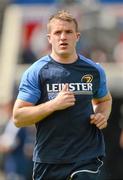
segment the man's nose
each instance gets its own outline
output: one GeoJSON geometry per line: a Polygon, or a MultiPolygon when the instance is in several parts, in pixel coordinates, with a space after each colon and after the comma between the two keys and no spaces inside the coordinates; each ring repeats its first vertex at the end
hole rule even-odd
{"type": "Polygon", "coordinates": [[[67,33],[63,32],[61,34],[61,39],[66,39],[66,34],[67,33]]]}

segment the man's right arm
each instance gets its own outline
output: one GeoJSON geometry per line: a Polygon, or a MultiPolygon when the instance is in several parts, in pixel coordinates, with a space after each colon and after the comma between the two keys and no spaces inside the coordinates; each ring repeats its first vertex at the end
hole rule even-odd
{"type": "Polygon", "coordinates": [[[54,112],[58,110],[62,110],[74,105],[75,103],[75,98],[73,93],[69,91],[68,90],[68,86],[66,83],[63,88],[61,92],[52,100],[46,102],[38,105],[35,105],[29,102],[24,101],[19,99],[16,100],[13,110],[13,119],[12,117],[14,124],[18,127],[23,127],[35,124],[36,123],[43,120],[45,118],[54,112]]]}
{"type": "Polygon", "coordinates": [[[27,126],[32,125],[43,119],[49,115],[54,112],[54,106],[52,105],[52,101],[49,101],[45,103],[38,105],[36,105],[36,106],[31,103],[18,99],[17,99],[14,106],[13,111],[13,120],[14,124],[18,127],[23,127],[27,126]]]}

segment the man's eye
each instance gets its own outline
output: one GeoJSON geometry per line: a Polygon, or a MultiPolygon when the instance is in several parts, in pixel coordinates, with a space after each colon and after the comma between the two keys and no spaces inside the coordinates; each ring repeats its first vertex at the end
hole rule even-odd
{"type": "Polygon", "coordinates": [[[56,31],[58,32],[55,32],[55,34],[60,34],[60,31],[56,31]]]}
{"type": "Polygon", "coordinates": [[[69,30],[70,31],[65,32],[67,33],[70,34],[68,33],[73,33],[73,32],[69,30]]]}

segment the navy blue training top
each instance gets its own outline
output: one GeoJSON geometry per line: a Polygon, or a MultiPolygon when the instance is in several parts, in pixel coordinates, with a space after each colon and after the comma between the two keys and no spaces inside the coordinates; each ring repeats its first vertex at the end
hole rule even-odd
{"type": "Polygon", "coordinates": [[[90,124],[90,115],[93,113],[92,102],[91,102],[93,98],[101,98],[105,96],[108,92],[105,73],[102,67],[98,64],[89,59],[88,59],[81,55],[78,55],[78,59],[76,62],[69,64],[65,64],[59,63],[54,60],[49,56],[45,56],[37,61],[27,69],[23,76],[20,84],[18,98],[25,101],[30,102],[36,105],[40,104],[55,98],[57,94],[62,90],[63,84],[68,83],[69,90],[74,92],[75,94],[76,101],[75,105],[64,110],[56,111],[41,121],[36,124],[37,131],[36,136],[35,146],[33,156],[33,160],[37,162],[48,163],[70,163],[78,161],[97,157],[98,156],[105,156],[105,146],[102,131],[98,129],[95,125],[90,124]]]}

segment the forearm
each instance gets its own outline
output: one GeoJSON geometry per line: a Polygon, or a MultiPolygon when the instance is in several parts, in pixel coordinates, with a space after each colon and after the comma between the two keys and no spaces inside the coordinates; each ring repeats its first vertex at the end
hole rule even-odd
{"type": "Polygon", "coordinates": [[[14,124],[18,127],[23,127],[32,125],[38,122],[43,120],[45,118],[51,114],[55,111],[54,108],[53,101],[48,101],[48,102],[40,104],[40,105],[33,106],[29,106],[21,107],[16,110],[13,111],[13,118],[14,124]]]}
{"type": "Polygon", "coordinates": [[[94,111],[96,114],[99,113],[103,115],[105,115],[103,116],[107,119],[105,120],[108,120],[111,112],[112,101],[110,98],[110,100],[99,103],[95,105],[95,110],[94,111]]]}
{"type": "Polygon", "coordinates": [[[90,117],[90,122],[91,124],[95,124],[97,128],[102,129],[107,127],[107,122],[109,118],[111,111],[112,103],[112,99],[110,94],[108,94],[108,96],[103,97],[105,98],[97,99],[92,101],[94,109],[94,115],[93,113],[90,117]]]}
{"type": "Polygon", "coordinates": [[[120,147],[123,148],[123,129],[121,129],[120,138],[119,139],[120,147]]]}

